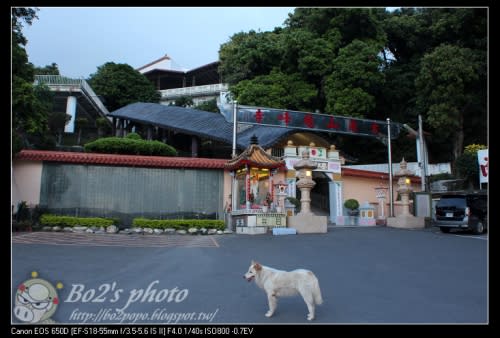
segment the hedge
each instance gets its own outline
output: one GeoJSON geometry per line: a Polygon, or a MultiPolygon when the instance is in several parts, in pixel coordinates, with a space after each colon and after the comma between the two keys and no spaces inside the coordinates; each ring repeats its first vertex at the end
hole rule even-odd
{"type": "Polygon", "coordinates": [[[223,220],[199,219],[171,219],[163,220],[140,218],[134,218],[132,224],[133,227],[160,229],[171,228],[178,230],[182,229],[186,230],[193,227],[197,228],[201,228],[223,230],[225,229],[225,225],[223,220]]]}
{"type": "Polygon", "coordinates": [[[118,223],[116,219],[101,218],[95,217],[82,217],[62,216],[49,214],[45,214],[40,217],[40,224],[44,226],[61,226],[65,227],[84,226],[90,227],[91,226],[102,227],[106,227],[111,225],[115,225],[118,223]]]}
{"type": "Polygon", "coordinates": [[[171,146],[158,141],[148,141],[139,139],[114,137],[107,137],[105,138],[101,138],[89,143],[85,144],[84,148],[86,152],[117,154],[147,155],[154,156],[177,156],[177,151],[171,146]]]}

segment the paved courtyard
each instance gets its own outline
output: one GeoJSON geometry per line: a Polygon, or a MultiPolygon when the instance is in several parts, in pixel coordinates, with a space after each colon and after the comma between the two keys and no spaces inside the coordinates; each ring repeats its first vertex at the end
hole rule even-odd
{"type": "MultiPolygon", "coordinates": [[[[33,271],[54,285],[60,281],[64,287],[58,291],[61,301],[52,319],[60,323],[130,323],[271,324],[306,323],[307,307],[300,297],[280,298],[275,316],[266,319],[267,304],[264,292],[242,278],[252,259],[272,267],[285,270],[304,268],[312,270],[320,281],[324,304],[318,307],[315,323],[332,324],[404,324],[409,323],[488,324],[488,235],[476,236],[467,233],[441,234],[438,229],[406,230],[383,227],[353,228],[330,228],[328,234],[283,235],[226,235],[204,236],[60,234],[52,233],[31,233],[15,234],[12,238],[12,300],[17,286],[28,279],[33,271]]],[[[20,322],[13,315],[12,322],[20,322]]]]}

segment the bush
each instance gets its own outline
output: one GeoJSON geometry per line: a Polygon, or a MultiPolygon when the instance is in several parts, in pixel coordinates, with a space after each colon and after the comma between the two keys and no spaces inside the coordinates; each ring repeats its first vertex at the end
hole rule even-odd
{"type": "Polygon", "coordinates": [[[141,218],[135,218],[132,223],[133,228],[134,227],[160,229],[172,228],[178,230],[186,230],[192,227],[201,228],[223,230],[225,229],[225,225],[223,220],[213,220],[205,219],[207,220],[193,219],[178,219],[160,220],[141,218]]]}
{"type": "MultiPolygon", "coordinates": [[[[133,136],[130,138],[113,137],[101,138],[89,143],[85,144],[84,148],[86,152],[117,154],[148,155],[153,156],[177,156],[177,151],[171,146],[158,141],[148,141],[135,138],[140,136],[136,134],[138,136],[133,136]]],[[[134,133],[128,134],[133,135],[134,133]]]]}
{"type": "Polygon", "coordinates": [[[344,202],[344,207],[351,210],[355,210],[359,208],[359,202],[355,199],[349,199],[344,202]]]}
{"type": "Polygon", "coordinates": [[[294,197],[286,197],[286,201],[287,200],[292,204],[295,206],[295,212],[299,212],[300,210],[301,205],[300,200],[294,197]]]}
{"type": "Polygon", "coordinates": [[[133,132],[126,135],[126,137],[127,139],[142,140],[142,137],[137,133],[133,132]]]}
{"type": "Polygon", "coordinates": [[[85,226],[89,227],[92,226],[101,227],[105,227],[117,224],[117,220],[113,219],[94,217],[82,217],[62,216],[49,214],[45,214],[40,217],[40,224],[44,226],[60,226],[64,227],[85,226]]]}

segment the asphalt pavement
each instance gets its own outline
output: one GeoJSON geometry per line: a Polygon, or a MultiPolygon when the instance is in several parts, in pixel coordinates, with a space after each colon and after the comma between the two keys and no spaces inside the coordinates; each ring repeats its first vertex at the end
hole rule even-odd
{"type": "MultiPolygon", "coordinates": [[[[248,283],[243,277],[252,260],[282,270],[304,268],[312,270],[319,279],[324,304],[317,307],[314,323],[333,324],[484,324],[489,322],[488,301],[488,235],[475,236],[467,233],[443,234],[436,228],[409,230],[379,227],[329,228],[328,234],[274,235],[230,235],[204,236],[191,242],[179,235],[179,243],[172,238],[148,246],[147,240],[141,239],[140,245],[129,237],[120,246],[119,241],[106,242],[89,239],[79,242],[73,238],[70,246],[59,240],[29,240],[30,236],[23,234],[12,238],[12,310],[17,286],[30,279],[33,271],[54,286],[59,282],[58,296],[60,300],[56,311],[50,318],[59,323],[74,323],[223,324],[275,324],[306,323],[307,308],[300,296],[279,299],[276,313],[270,318],[264,317],[267,307],[266,294],[252,282],[248,283]]],[[[21,322],[12,312],[12,323],[21,322]]]]}

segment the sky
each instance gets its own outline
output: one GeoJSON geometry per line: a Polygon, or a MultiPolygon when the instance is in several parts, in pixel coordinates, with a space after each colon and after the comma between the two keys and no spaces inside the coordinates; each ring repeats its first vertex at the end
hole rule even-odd
{"type": "Polygon", "coordinates": [[[128,7],[69,7],[65,8],[45,7],[38,7],[37,18],[31,26],[25,25],[22,31],[28,42],[26,48],[30,62],[36,66],[41,67],[56,63],[62,75],[72,78],[87,78],[106,62],[125,63],[136,69],[166,55],[171,58],[173,68],[186,70],[196,68],[218,60],[218,54],[221,44],[228,42],[231,36],[239,32],[258,31],[271,31],[276,27],[282,27],[289,13],[293,13],[294,8],[288,7],[128,7]]]}

